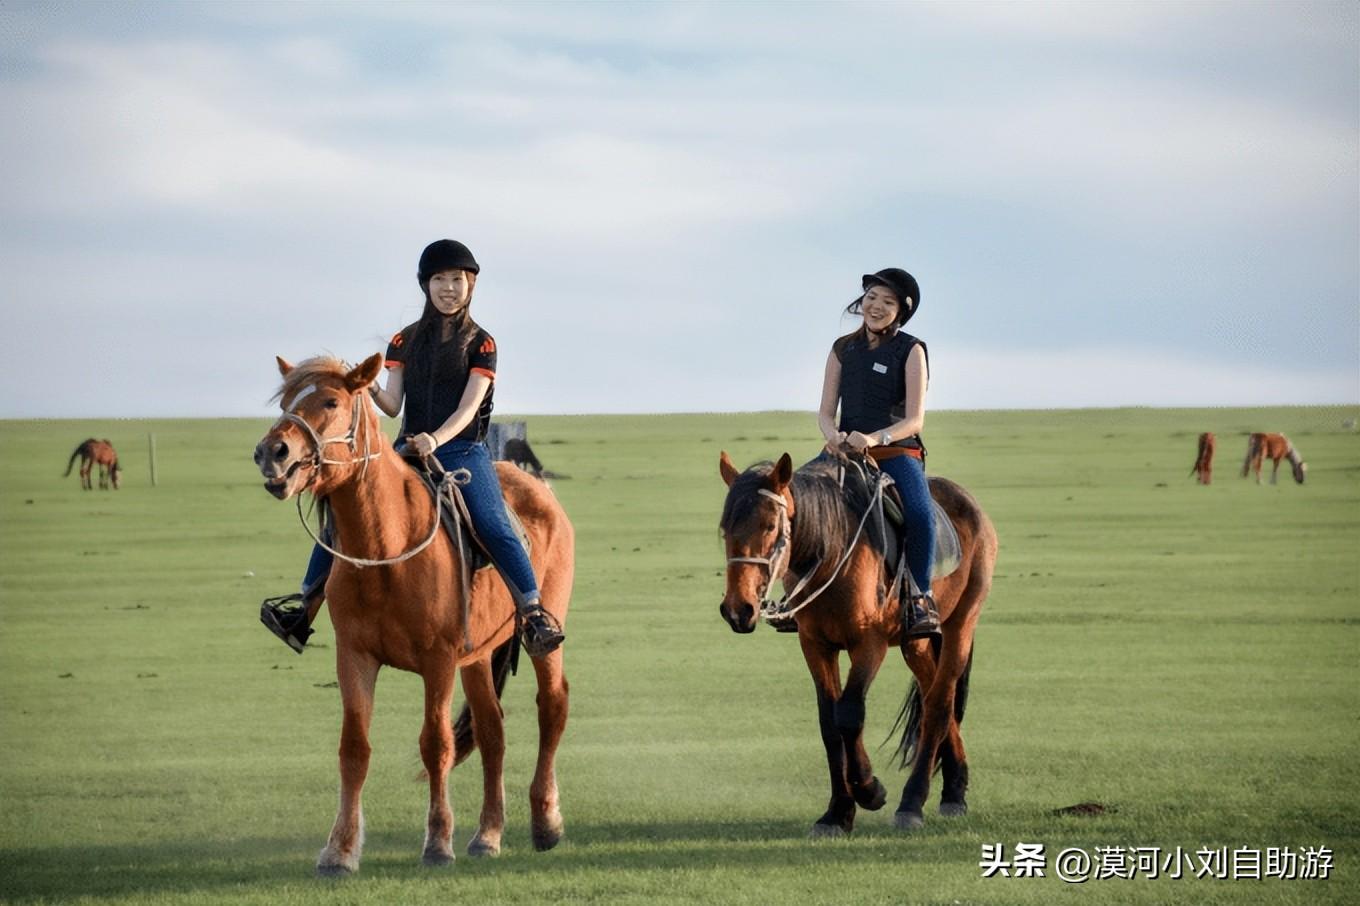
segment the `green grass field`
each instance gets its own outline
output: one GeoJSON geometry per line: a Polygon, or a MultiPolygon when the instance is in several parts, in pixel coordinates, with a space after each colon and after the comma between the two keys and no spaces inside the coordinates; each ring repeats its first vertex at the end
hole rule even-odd
{"type": "MultiPolygon", "coordinates": [[[[972,769],[971,815],[946,821],[929,812],[927,829],[908,837],[891,830],[891,813],[905,777],[876,752],[890,807],[860,816],[852,839],[811,843],[806,834],[829,794],[810,683],[794,638],[767,630],[737,637],[718,617],[724,557],[716,526],[723,496],[717,457],[726,448],[740,466],[789,451],[799,463],[817,453],[811,414],[528,418],[530,440],[548,468],[572,476],[554,485],[578,531],[577,579],[566,648],[573,709],[559,764],[567,837],[556,851],[538,855],[529,844],[527,789],[536,743],[532,673],[521,672],[507,687],[509,824],[502,857],[432,871],[419,865],[426,788],[415,780],[421,692],[415,677],[387,670],[379,680],[373,760],[365,795],[368,836],[362,872],[340,883],[314,879],[311,868],[334,816],[339,708],[326,618],[305,656],[294,656],[255,621],[260,598],[294,590],[310,547],[292,506],[264,493],[249,456],[270,420],[0,422],[0,901],[7,903],[442,903],[635,902],[680,903],[1338,903],[1360,901],[1360,435],[1342,428],[1354,408],[940,412],[929,419],[930,470],[967,484],[995,520],[1002,546],[996,581],[980,622],[965,735],[972,769]],[[1247,848],[1328,847],[1335,859],[1328,880],[1098,879],[1071,885],[1054,877],[1053,856],[1071,847],[1247,848]],[[1309,483],[1258,486],[1237,476],[1249,430],[1285,431],[1309,461],[1309,483]],[[85,436],[112,438],[126,468],[121,492],[84,492],[60,471],[85,436]],[[1045,843],[1047,878],[981,877],[982,844],[1045,843]],[[1187,475],[1202,430],[1220,439],[1215,483],[1203,488],[1187,475]],[[1052,810],[1088,800],[1108,807],[1101,817],[1055,816],[1052,810]],[[156,435],[159,486],[149,482],[147,434],[156,435]]],[[[871,691],[868,738],[882,740],[908,686],[908,671],[894,655],[871,691]]],[[[453,773],[458,852],[474,830],[481,784],[475,758],[453,773]]]]}

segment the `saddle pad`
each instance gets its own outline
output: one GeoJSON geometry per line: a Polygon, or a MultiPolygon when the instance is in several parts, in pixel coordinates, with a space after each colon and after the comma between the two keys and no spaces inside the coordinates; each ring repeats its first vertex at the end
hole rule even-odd
{"type": "MultiPolygon", "coordinates": [[[[472,529],[470,518],[460,490],[456,484],[451,486],[453,495],[437,494],[440,504],[440,517],[446,532],[455,546],[469,552],[470,570],[475,571],[494,565],[490,555],[480,539],[472,529]],[[463,540],[460,546],[460,533],[463,540]]],[[[531,551],[531,542],[521,519],[512,507],[506,503],[506,513],[511,526],[528,555],[531,551]]]]}
{"type": "Polygon", "coordinates": [[[932,511],[934,520],[936,540],[931,574],[933,579],[949,575],[961,565],[961,545],[954,525],[938,502],[932,498],[932,511]]]}

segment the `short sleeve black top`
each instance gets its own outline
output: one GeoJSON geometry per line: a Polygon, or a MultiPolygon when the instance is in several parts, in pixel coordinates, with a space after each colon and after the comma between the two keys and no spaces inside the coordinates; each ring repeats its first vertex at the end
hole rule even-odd
{"type": "Polygon", "coordinates": [[[405,327],[391,339],[385,356],[387,368],[405,368],[403,389],[405,397],[402,433],[410,435],[436,431],[458,407],[471,375],[484,374],[493,381],[483,398],[476,417],[457,435],[457,440],[484,441],[492,412],[497,354],[496,343],[489,333],[476,324],[473,339],[465,345],[462,337],[456,334],[445,341],[435,336],[425,350],[433,361],[413,375],[406,357],[419,322],[405,327]]]}

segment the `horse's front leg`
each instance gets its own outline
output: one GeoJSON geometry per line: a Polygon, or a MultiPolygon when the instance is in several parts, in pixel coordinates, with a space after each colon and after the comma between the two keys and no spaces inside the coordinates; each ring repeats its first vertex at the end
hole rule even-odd
{"type": "Polygon", "coordinates": [[[427,816],[427,829],[422,856],[424,864],[432,866],[447,865],[455,859],[452,849],[453,815],[448,799],[447,776],[454,759],[453,735],[449,717],[455,667],[451,656],[446,659],[432,658],[434,662],[426,665],[423,672],[425,690],[424,721],[420,738],[420,751],[429,781],[429,804],[427,816]]]}
{"type": "Polygon", "coordinates": [[[861,640],[850,652],[851,665],[844,689],[834,708],[834,722],[840,733],[847,759],[847,779],[856,803],[867,810],[878,810],[886,803],[887,791],[873,772],[871,763],[863,744],[867,692],[886,654],[887,644],[882,638],[861,640]]]}
{"type": "Polygon", "coordinates": [[[810,832],[813,837],[841,836],[853,830],[856,807],[855,800],[847,775],[847,755],[843,736],[836,722],[836,705],[842,694],[837,649],[820,641],[808,638],[800,632],[800,644],[815,686],[818,710],[819,728],[826,753],[831,785],[831,797],[827,810],[814,824],[810,832]]]}
{"type": "Polygon", "coordinates": [[[316,870],[320,875],[343,875],[358,871],[363,841],[363,822],[361,804],[361,792],[367,773],[371,751],[368,735],[373,705],[373,693],[379,666],[372,657],[342,646],[337,649],[337,673],[343,705],[343,720],[339,752],[340,786],[340,802],[336,818],[327,843],[319,855],[316,870]]]}
{"type": "Polygon", "coordinates": [[[478,830],[469,842],[467,850],[472,857],[495,856],[500,853],[504,822],[504,793],[503,770],[505,746],[503,714],[496,692],[489,659],[465,665],[461,671],[463,689],[472,713],[473,731],[483,769],[483,801],[478,830]]]}

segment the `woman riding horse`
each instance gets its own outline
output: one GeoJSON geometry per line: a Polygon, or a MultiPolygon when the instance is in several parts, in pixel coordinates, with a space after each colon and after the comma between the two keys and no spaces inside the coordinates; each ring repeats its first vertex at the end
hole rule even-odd
{"type": "Polygon", "coordinates": [[[893,480],[901,497],[905,517],[906,557],[914,588],[903,611],[908,638],[939,635],[940,627],[937,606],[931,594],[931,567],[934,549],[934,526],[930,496],[924,468],[925,448],[921,438],[928,373],[927,344],[899,329],[919,310],[920,289],[913,275],[897,267],[862,276],[863,294],[846,308],[850,314],[862,314],[862,325],[853,333],[836,340],[827,359],[818,421],[829,448],[834,452],[846,446],[871,456],[893,480]]]}
{"type": "MultiPolygon", "coordinates": [[[[557,648],[565,638],[562,629],[541,605],[539,588],[527,554],[509,522],[500,484],[485,442],[493,404],[497,351],[495,340],[470,317],[470,305],[480,267],[469,249],[462,243],[444,238],[428,245],[420,256],[417,278],[426,302],[420,319],[402,329],[391,340],[385,357],[389,375],[385,389],[369,388],[375,402],[390,417],[406,409],[401,433],[407,436],[406,450],[422,456],[433,455],[448,472],[467,470],[472,478],[461,490],[474,527],[512,593],[518,609],[524,647],[529,656],[540,657],[557,648]]],[[[268,599],[262,604],[261,621],[295,651],[301,654],[324,596],[325,582],[334,561],[329,551],[319,544],[313,549],[300,594],[268,599]]]]}

